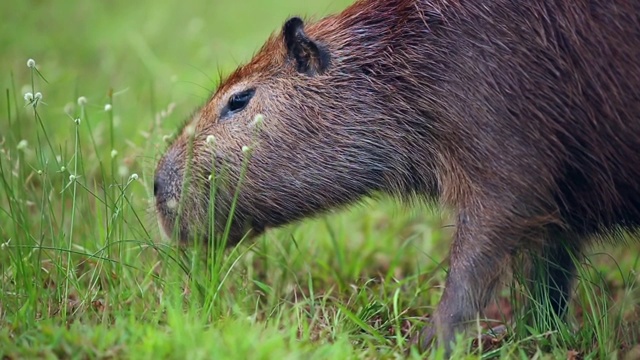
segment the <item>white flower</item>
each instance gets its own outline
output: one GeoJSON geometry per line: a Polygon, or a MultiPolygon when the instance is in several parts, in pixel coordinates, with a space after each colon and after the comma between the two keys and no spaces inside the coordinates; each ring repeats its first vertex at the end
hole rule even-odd
{"type": "Polygon", "coordinates": [[[245,153],[249,152],[252,149],[248,146],[242,146],[242,152],[245,153]]]}
{"type": "Polygon", "coordinates": [[[6,249],[9,245],[11,241],[11,239],[9,239],[5,242],[0,244],[0,249],[2,250],[6,249]]]}
{"type": "Polygon", "coordinates": [[[76,181],[77,177],[77,176],[72,174],[70,175],[69,176],[69,181],[72,182],[76,181]]]}
{"type": "Polygon", "coordinates": [[[43,173],[43,171],[42,170],[38,170],[37,173],[38,175],[42,175],[43,173]]]}
{"type": "Polygon", "coordinates": [[[115,158],[117,156],[118,152],[117,150],[113,149],[111,152],[111,158],[115,158]]]}
{"type": "Polygon", "coordinates": [[[216,141],[215,137],[212,135],[208,135],[206,138],[206,143],[211,146],[215,145],[215,141],[216,141]]]}
{"type": "Polygon", "coordinates": [[[83,106],[86,105],[87,101],[87,98],[83,96],[80,96],[77,100],[77,102],[79,106],[83,106]]]}
{"type": "Polygon", "coordinates": [[[75,120],[74,118],[74,122],[76,125],[80,125],[81,121],[81,120],[80,118],[76,118],[75,120]]]}
{"type": "Polygon", "coordinates": [[[30,59],[27,60],[27,66],[30,68],[35,68],[36,64],[35,60],[30,58],[30,59]]]}
{"type": "Polygon", "coordinates": [[[176,199],[174,198],[172,198],[167,201],[166,206],[170,209],[175,209],[178,205],[178,203],[176,199]]]}
{"type": "Polygon", "coordinates": [[[25,150],[28,146],[28,142],[25,138],[18,143],[16,148],[19,150],[25,150]]]}
{"type": "Polygon", "coordinates": [[[73,112],[74,108],[74,104],[70,102],[66,104],[65,103],[64,110],[65,113],[70,115],[73,112]]]}
{"type": "Polygon", "coordinates": [[[190,125],[185,128],[185,133],[189,136],[193,136],[195,133],[195,127],[192,125],[190,125]]]}
{"type": "Polygon", "coordinates": [[[125,177],[129,174],[129,168],[125,165],[120,165],[118,169],[118,175],[124,178],[125,177]]]}
{"type": "Polygon", "coordinates": [[[250,125],[254,127],[261,126],[264,120],[264,116],[261,114],[257,114],[254,118],[254,119],[250,125]]]}
{"type": "Polygon", "coordinates": [[[29,92],[28,92],[24,94],[24,100],[30,103],[33,101],[34,97],[33,93],[29,92]]]}
{"type": "Polygon", "coordinates": [[[139,177],[137,173],[133,173],[129,178],[130,183],[131,181],[135,181],[139,179],[139,177]]]}
{"type": "Polygon", "coordinates": [[[112,110],[112,105],[110,104],[105,104],[104,109],[107,113],[108,112],[112,110]]]}

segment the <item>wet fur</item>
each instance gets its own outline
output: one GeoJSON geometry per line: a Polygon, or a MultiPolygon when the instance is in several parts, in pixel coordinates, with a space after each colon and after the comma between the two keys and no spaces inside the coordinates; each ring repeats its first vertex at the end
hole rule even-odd
{"type": "MultiPolygon", "coordinates": [[[[623,239],[623,230],[635,231],[640,219],[640,1],[624,0],[445,1],[362,0],[336,15],[304,24],[272,36],[250,62],[230,75],[194,118],[194,176],[204,180],[215,166],[227,166],[231,180],[238,178],[242,147],[251,141],[250,123],[256,113],[265,114],[264,126],[257,139],[238,204],[231,242],[237,242],[249,226],[255,233],[354,202],[379,190],[402,197],[421,196],[434,199],[457,212],[457,227],[450,253],[450,270],[441,304],[434,315],[435,327],[425,328],[421,343],[424,349],[436,335],[444,344],[485,306],[498,283],[499,268],[524,251],[533,251],[561,266],[541,273],[559,286],[549,289],[555,311],[564,314],[574,267],[569,256],[579,254],[591,240],[623,239]],[[223,122],[217,116],[235,87],[257,86],[258,94],[242,115],[223,122]],[[212,133],[216,138],[215,151],[203,141],[212,133]]],[[[187,190],[185,211],[189,216],[180,225],[188,234],[206,227],[207,186],[187,190]]],[[[173,143],[158,168],[159,177],[170,170],[184,171],[188,136],[184,133],[173,143]]],[[[232,193],[229,186],[218,198],[221,217],[232,193]]],[[[160,217],[171,218],[171,212],[159,206],[160,217]]],[[[162,180],[180,189],[181,179],[162,180]]]]}

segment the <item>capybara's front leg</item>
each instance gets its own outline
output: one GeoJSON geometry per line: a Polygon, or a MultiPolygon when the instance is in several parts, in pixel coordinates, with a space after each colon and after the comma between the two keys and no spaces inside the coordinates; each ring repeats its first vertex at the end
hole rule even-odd
{"type": "Polygon", "coordinates": [[[426,351],[433,345],[444,346],[447,357],[451,355],[452,345],[457,333],[464,331],[467,326],[486,306],[495,292],[504,273],[510,262],[515,241],[509,237],[509,233],[499,231],[500,227],[493,227],[489,222],[483,222],[481,218],[475,218],[467,212],[462,212],[459,217],[458,226],[450,251],[450,267],[442,297],[430,325],[425,326],[422,330],[417,341],[421,351],[426,351]]]}

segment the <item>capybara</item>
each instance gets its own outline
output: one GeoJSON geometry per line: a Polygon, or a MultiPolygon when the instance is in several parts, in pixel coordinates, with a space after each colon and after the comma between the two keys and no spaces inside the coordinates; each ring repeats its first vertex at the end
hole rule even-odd
{"type": "Polygon", "coordinates": [[[228,229],[228,245],[276,227],[382,192],[401,198],[426,197],[455,212],[456,228],[449,256],[449,270],[441,303],[419,337],[420,349],[427,349],[435,339],[448,350],[455,334],[480,313],[495,292],[504,266],[527,252],[545,260],[546,265],[531,267],[549,284],[545,293],[555,314],[564,316],[575,271],[575,261],[593,241],[619,243],[640,224],[640,0],[476,0],[359,0],[340,13],[312,22],[294,16],[269,38],[253,59],[228,76],[173,140],[157,166],[154,185],[157,212],[165,232],[175,232],[181,241],[223,233],[232,204],[235,211],[228,229]],[[215,211],[210,212],[211,176],[223,179],[215,189],[215,211]],[[215,226],[209,226],[211,215],[215,215],[215,226]]]}

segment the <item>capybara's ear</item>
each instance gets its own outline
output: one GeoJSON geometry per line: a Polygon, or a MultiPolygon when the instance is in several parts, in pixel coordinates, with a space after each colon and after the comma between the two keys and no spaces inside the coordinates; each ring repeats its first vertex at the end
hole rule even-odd
{"type": "Polygon", "coordinates": [[[330,53],[322,45],[308,37],[304,31],[304,21],[298,17],[293,17],[286,21],[282,31],[285,44],[289,58],[295,61],[296,70],[300,72],[311,76],[324,73],[329,66],[330,62],[330,53]]]}

